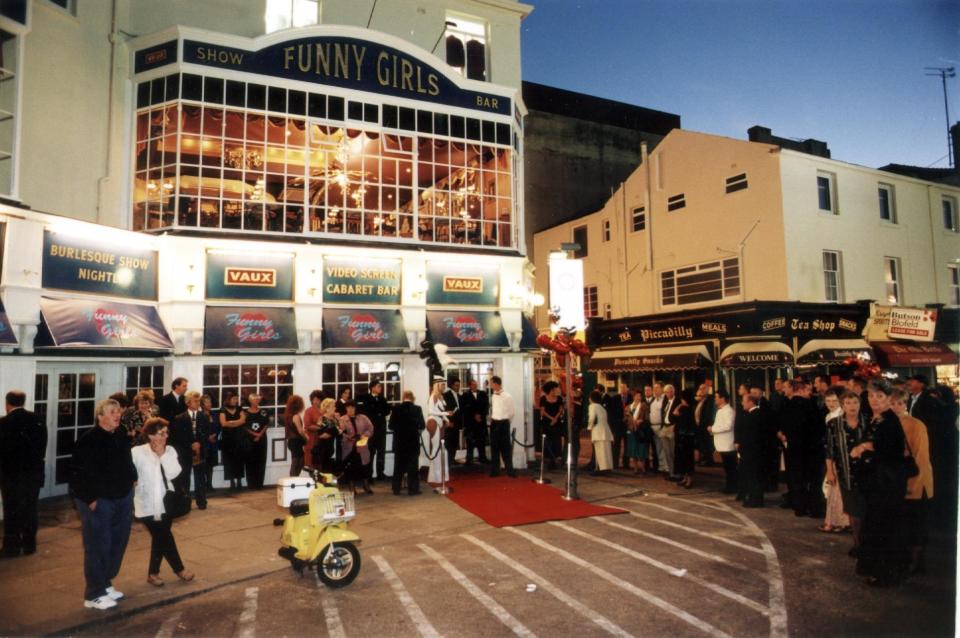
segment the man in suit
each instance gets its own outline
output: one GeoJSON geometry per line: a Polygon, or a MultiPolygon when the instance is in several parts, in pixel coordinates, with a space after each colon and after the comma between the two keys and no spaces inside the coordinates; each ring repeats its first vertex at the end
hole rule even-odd
{"type": "Polygon", "coordinates": [[[402,396],[403,401],[394,407],[389,422],[389,429],[393,432],[394,466],[392,485],[392,490],[395,495],[400,495],[403,476],[407,476],[407,489],[409,495],[421,494],[418,468],[421,433],[425,428],[425,423],[421,407],[414,403],[415,397],[411,391],[405,390],[402,396]]]}
{"type": "Polygon", "coordinates": [[[453,377],[449,380],[447,389],[443,392],[443,399],[449,413],[449,422],[448,427],[445,433],[445,443],[448,457],[448,461],[452,467],[459,444],[459,436],[463,426],[463,412],[460,403],[460,391],[461,383],[459,378],[453,377]]]}
{"type": "Polygon", "coordinates": [[[189,493],[192,475],[194,485],[194,496],[199,510],[207,509],[206,490],[206,470],[204,460],[207,437],[211,425],[206,415],[200,408],[201,396],[199,392],[192,391],[185,394],[186,410],[174,418],[169,428],[169,444],[176,450],[181,468],[181,473],[170,482],[179,490],[189,493]]]}
{"type": "Polygon", "coordinates": [[[4,557],[33,554],[36,550],[36,537],[38,526],[37,506],[40,489],[44,482],[47,432],[45,425],[39,421],[35,415],[24,408],[26,397],[23,391],[13,390],[6,394],[6,416],[0,419],[0,493],[3,501],[4,521],[3,545],[0,554],[4,557]]]}
{"type": "Polygon", "coordinates": [[[184,396],[188,389],[188,380],[182,377],[177,377],[171,384],[172,391],[162,397],[158,404],[158,415],[172,424],[175,417],[181,414],[187,409],[184,396]]]}
{"type": "Polygon", "coordinates": [[[741,399],[742,412],[736,417],[734,429],[735,446],[740,456],[740,463],[738,469],[738,480],[739,484],[738,499],[743,501],[743,507],[750,508],[763,507],[763,470],[761,461],[764,447],[763,434],[764,429],[763,416],[755,397],[746,392],[741,399]]]}
{"type": "Polygon", "coordinates": [[[659,434],[662,444],[661,470],[667,470],[664,479],[678,481],[682,478],[674,473],[675,433],[674,422],[676,418],[673,413],[679,405],[679,401],[676,395],[675,387],[671,384],[666,384],[664,388],[663,400],[660,405],[661,413],[661,429],[659,434]]]}
{"type": "Polygon", "coordinates": [[[626,432],[625,415],[625,408],[622,397],[618,394],[615,386],[609,386],[608,393],[603,400],[603,406],[607,413],[608,423],[614,438],[612,445],[613,463],[613,468],[616,469],[620,466],[620,452],[624,442],[626,432]]]}
{"type": "Polygon", "coordinates": [[[374,427],[374,433],[368,444],[370,457],[369,472],[376,468],[376,479],[381,480],[386,478],[384,470],[385,462],[387,418],[390,413],[390,406],[383,395],[383,383],[378,379],[372,379],[368,386],[368,392],[359,396],[355,400],[357,413],[366,416],[374,427]]]}
{"type": "Polygon", "coordinates": [[[478,450],[478,461],[485,464],[489,462],[486,455],[486,432],[487,428],[486,421],[489,410],[489,398],[486,392],[478,389],[478,385],[476,379],[470,379],[469,388],[460,397],[460,407],[462,412],[467,448],[467,455],[466,460],[467,464],[472,463],[474,447],[478,450]]]}

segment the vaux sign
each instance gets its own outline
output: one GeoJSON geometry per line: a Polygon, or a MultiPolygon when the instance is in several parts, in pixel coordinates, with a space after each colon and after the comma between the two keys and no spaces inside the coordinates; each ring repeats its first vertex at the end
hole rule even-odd
{"type": "MultiPolygon", "coordinates": [[[[514,113],[511,96],[461,88],[441,70],[411,54],[390,46],[366,39],[341,35],[320,35],[286,40],[255,50],[186,38],[182,43],[182,62],[262,75],[302,81],[431,102],[509,116],[514,113]]],[[[177,62],[175,42],[164,43],[137,51],[135,58],[135,72],[139,73],[177,62]]]]}
{"type": "Polygon", "coordinates": [[[292,253],[263,254],[208,251],[207,260],[206,297],[213,300],[240,300],[293,301],[294,257],[292,253]]]}
{"type": "Polygon", "coordinates": [[[499,269],[496,265],[488,266],[479,265],[475,266],[436,262],[427,262],[427,303],[433,305],[461,305],[465,306],[484,305],[494,306],[498,304],[499,278],[499,269]]]}

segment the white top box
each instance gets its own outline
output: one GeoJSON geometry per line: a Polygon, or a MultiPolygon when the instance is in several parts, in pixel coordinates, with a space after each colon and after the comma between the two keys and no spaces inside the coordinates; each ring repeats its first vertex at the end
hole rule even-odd
{"type": "Polygon", "coordinates": [[[308,499],[310,493],[316,485],[313,479],[308,477],[284,477],[279,480],[277,486],[277,505],[283,507],[289,507],[294,500],[308,499]]]}

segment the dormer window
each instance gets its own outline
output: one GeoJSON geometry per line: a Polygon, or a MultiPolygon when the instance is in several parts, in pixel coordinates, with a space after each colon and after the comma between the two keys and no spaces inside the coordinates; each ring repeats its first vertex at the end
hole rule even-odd
{"type": "Polygon", "coordinates": [[[310,26],[318,23],[318,0],[267,0],[265,15],[265,33],[270,33],[284,29],[310,26]]]}
{"type": "Polygon", "coordinates": [[[446,46],[446,60],[449,65],[468,78],[484,81],[488,79],[487,68],[486,39],[486,24],[481,21],[448,14],[446,22],[445,42],[446,46]]]}

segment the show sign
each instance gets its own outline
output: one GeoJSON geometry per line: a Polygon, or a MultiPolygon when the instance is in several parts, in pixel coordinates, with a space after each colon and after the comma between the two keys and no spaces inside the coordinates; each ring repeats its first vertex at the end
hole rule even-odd
{"type": "Polygon", "coordinates": [[[325,308],[323,312],[323,350],[357,350],[380,349],[403,350],[409,348],[400,310],[365,309],[356,308],[350,309],[339,309],[325,308]]]}
{"type": "Polygon", "coordinates": [[[275,308],[271,307],[255,308],[242,306],[232,307],[207,307],[205,313],[204,352],[258,350],[283,351],[295,351],[298,345],[295,316],[293,308],[275,308]]]}
{"type": "Polygon", "coordinates": [[[129,246],[108,244],[45,230],[42,266],[42,284],[44,288],[99,294],[147,300],[157,300],[157,271],[158,255],[157,251],[133,248],[129,246]]]}
{"type": "MultiPolygon", "coordinates": [[[[255,51],[192,40],[183,41],[183,62],[243,72],[320,84],[460,107],[508,116],[512,114],[512,101],[510,97],[461,88],[442,71],[407,53],[373,41],[341,36],[315,36],[279,42],[255,51]]],[[[152,55],[161,55],[163,50],[158,48],[152,55]]]]}
{"type": "Polygon", "coordinates": [[[492,311],[461,311],[427,311],[427,325],[430,338],[436,343],[448,345],[451,349],[474,348],[491,348],[500,349],[510,347],[499,313],[492,311]]]}
{"type": "Polygon", "coordinates": [[[477,305],[496,306],[499,301],[499,267],[495,265],[489,266],[475,266],[452,263],[427,262],[427,305],[452,305],[473,306],[477,305]]]}
{"type": "Polygon", "coordinates": [[[37,346],[111,348],[165,350],[172,350],[173,345],[154,305],[142,305],[90,299],[54,299],[43,297],[39,300],[44,329],[37,336],[37,346]]]}
{"type": "Polygon", "coordinates": [[[262,254],[225,253],[210,250],[207,254],[206,298],[212,300],[237,300],[292,301],[294,296],[294,255],[290,253],[262,254]]]}
{"type": "Polygon", "coordinates": [[[360,303],[396,305],[401,304],[401,264],[399,260],[370,261],[366,262],[354,259],[336,258],[325,258],[323,269],[323,299],[325,303],[360,303]]]}
{"type": "Polygon", "coordinates": [[[932,309],[874,305],[864,336],[871,341],[880,341],[890,339],[899,339],[926,342],[933,341],[938,315],[937,310],[932,309]]]}

